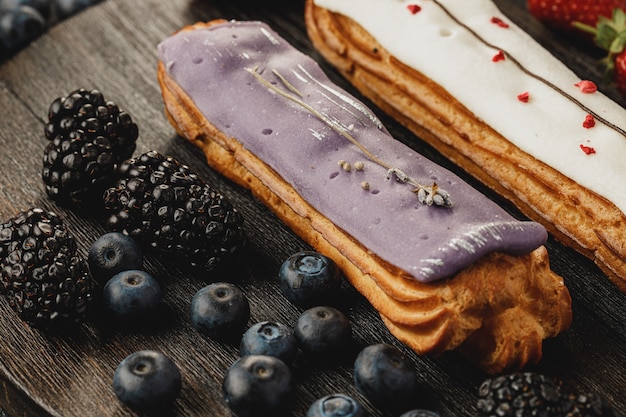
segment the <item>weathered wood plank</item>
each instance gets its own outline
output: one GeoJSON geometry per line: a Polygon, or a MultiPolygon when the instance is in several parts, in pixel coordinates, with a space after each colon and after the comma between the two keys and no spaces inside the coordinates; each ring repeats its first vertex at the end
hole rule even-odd
{"type": "MultiPolygon", "coordinates": [[[[302,1],[274,2],[183,0],[109,0],[60,24],[0,68],[0,219],[5,219],[28,207],[39,206],[59,212],[78,239],[84,254],[92,241],[105,230],[102,217],[59,208],[45,196],[40,176],[41,156],[46,142],[42,132],[49,101],[78,87],[96,87],[130,113],[141,128],[137,154],[152,148],[185,161],[232,200],[244,215],[251,246],[237,264],[204,276],[150,255],[145,265],[164,285],[164,309],[153,329],[137,332],[119,329],[97,317],[91,318],[78,335],[68,338],[45,337],[18,321],[5,300],[0,301],[0,374],[3,388],[0,403],[14,416],[37,416],[134,415],[117,401],[109,385],[116,366],[128,353],[145,348],[160,348],[180,365],[183,375],[183,391],[172,412],[181,416],[230,416],[221,396],[221,378],[237,356],[237,343],[219,343],[198,335],[191,327],[187,314],[194,291],[214,280],[233,280],[239,283],[252,303],[252,322],[265,319],[278,320],[292,326],[301,310],[287,303],[278,290],[275,276],[281,261],[305,245],[245,191],[229,183],[206,166],[201,152],[179,139],[163,115],[163,107],[155,75],[157,42],[184,25],[214,18],[265,20],[298,48],[319,58],[309,43],[302,23],[302,1]]],[[[554,270],[564,276],[574,299],[575,323],[569,332],[546,343],[544,359],[536,369],[565,379],[569,388],[601,392],[626,413],[626,298],[610,285],[592,263],[552,241],[548,245],[554,270]]],[[[352,360],[358,348],[381,340],[397,344],[414,360],[431,406],[446,416],[473,416],[477,386],[484,377],[453,352],[437,357],[417,357],[392,339],[374,310],[352,289],[344,287],[341,307],[352,319],[355,344],[348,357],[335,364],[318,364],[301,357],[294,370],[297,382],[293,413],[300,417],[317,397],[336,391],[346,392],[363,400],[352,385],[352,360]]],[[[575,68],[591,76],[600,72],[592,52],[571,49],[523,13],[523,1],[501,1],[503,9],[575,68]]],[[[381,118],[395,136],[444,165],[458,170],[383,114],[381,118]]],[[[321,64],[335,82],[354,92],[325,62],[321,64]]],[[[479,188],[515,214],[516,210],[477,184],[479,188]]],[[[385,415],[366,403],[371,416],[385,415]]]]}

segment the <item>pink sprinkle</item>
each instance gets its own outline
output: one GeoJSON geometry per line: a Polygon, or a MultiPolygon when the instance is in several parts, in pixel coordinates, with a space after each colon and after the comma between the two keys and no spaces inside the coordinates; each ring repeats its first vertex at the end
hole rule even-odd
{"type": "Polygon", "coordinates": [[[595,149],[592,147],[581,144],[580,147],[583,152],[588,155],[597,153],[596,152],[595,149]]]}
{"type": "Polygon", "coordinates": [[[526,92],[519,94],[517,97],[518,100],[522,102],[527,103],[528,102],[530,97],[529,92],[526,92]]]}
{"type": "Polygon", "coordinates": [[[407,6],[407,9],[413,14],[414,14],[418,13],[421,9],[421,7],[419,5],[415,4],[411,4],[407,6]]]}
{"type": "Polygon", "coordinates": [[[495,16],[491,18],[491,23],[493,23],[503,28],[508,28],[509,26],[509,24],[508,24],[501,19],[502,18],[496,17],[495,16]]]}
{"type": "Polygon", "coordinates": [[[592,115],[588,114],[585,119],[583,123],[583,127],[587,128],[591,128],[595,126],[595,121],[592,115]]]}
{"type": "Polygon", "coordinates": [[[505,60],[505,53],[504,55],[503,51],[499,51],[497,54],[492,57],[492,61],[495,62],[497,62],[505,60]]]}
{"type": "Polygon", "coordinates": [[[582,93],[587,94],[595,93],[597,91],[597,87],[595,83],[591,81],[587,80],[582,80],[574,85],[580,89],[582,93]]]}

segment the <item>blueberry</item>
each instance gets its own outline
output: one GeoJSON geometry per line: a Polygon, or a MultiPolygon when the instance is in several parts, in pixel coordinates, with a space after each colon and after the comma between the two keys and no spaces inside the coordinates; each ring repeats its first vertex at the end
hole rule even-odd
{"type": "Polygon", "coordinates": [[[142,350],[131,354],[118,365],[113,378],[113,390],[121,402],[138,411],[152,411],[170,407],[180,393],[182,384],[181,374],[176,364],[161,352],[150,350],[142,350]]]}
{"type": "Polygon", "coordinates": [[[285,412],[291,399],[293,387],[293,379],[289,367],[282,361],[276,357],[264,355],[249,355],[240,358],[227,370],[222,387],[223,397],[229,408],[239,417],[278,415],[285,412]]]}
{"type": "Polygon", "coordinates": [[[101,236],[93,242],[88,252],[88,262],[92,276],[97,280],[101,282],[105,282],[118,273],[127,270],[139,270],[143,268],[143,253],[138,243],[132,238],[124,234],[117,232],[110,232],[101,236]]]}
{"type": "Polygon", "coordinates": [[[7,51],[15,52],[25,46],[45,32],[46,28],[46,22],[44,18],[35,8],[28,6],[19,6],[3,14],[0,12],[0,42],[7,51]]]}
{"type": "Polygon", "coordinates": [[[433,411],[428,410],[414,409],[416,410],[411,410],[406,412],[399,417],[439,417],[441,416],[437,413],[433,411]]]}
{"type": "Polygon", "coordinates": [[[309,309],[302,313],[297,320],[294,330],[294,335],[300,347],[307,353],[317,354],[337,353],[348,345],[351,341],[351,324],[348,318],[340,311],[332,307],[326,306],[318,306],[309,309]]]}
{"type": "Polygon", "coordinates": [[[340,288],[342,277],[340,270],[334,262],[329,258],[316,252],[310,251],[302,251],[291,256],[286,260],[282,264],[279,271],[279,281],[281,289],[286,298],[295,304],[304,307],[322,304],[340,288]]]}
{"type": "Polygon", "coordinates": [[[310,407],[307,412],[306,417],[365,417],[366,413],[362,405],[352,397],[344,394],[333,394],[321,398],[315,401],[310,407]]]}
{"type": "Polygon", "coordinates": [[[274,356],[289,364],[294,360],[297,354],[297,343],[291,329],[282,323],[263,321],[255,324],[248,329],[244,334],[241,341],[240,352],[240,356],[253,355],[265,355],[274,356]]]}
{"type": "Polygon", "coordinates": [[[14,9],[20,6],[28,6],[33,8],[39,12],[47,21],[50,16],[51,10],[52,0],[0,0],[0,13],[6,12],[14,9]]]}
{"type": "Polygon", "coordinates": [[[56,6],[58,15],[60,19],[64,19],[81,11],[103,0],[56,0],[56,6]]]}
{"type": "Polygon", "coordinates": [[[405,411],[411,408],[416,395],[417,377],[413,363],[397,348],[389,344],[381,343],[365,347],[358,355],[354,363],[354,380],[356,388],[377,407],[392,409],[396,411],[405,411]]]}
{"type": "Polygon", "coordinates": [[[217,338],[228,338],[232,336],[241,336],[250,316],[250,308],[248,300],[240,289],[231,283],[221,282],[217,282],[209,285],[199,290],[192,299],[190,315],[192,324],[199,332],[210,337],[217,338]]]}
{"type": "Polygon", "coordinates": [[[159,285],[155,278],[147,272],[139,270],[128,270],[117,274],[107,282],[103,290],[102,296],[105,309],[114,315],[117,319],[126,321],[126,323],[131,324],[142,322],[146,319],[153,316],[158,310],[161,299],[161,290],[159,285]]]}

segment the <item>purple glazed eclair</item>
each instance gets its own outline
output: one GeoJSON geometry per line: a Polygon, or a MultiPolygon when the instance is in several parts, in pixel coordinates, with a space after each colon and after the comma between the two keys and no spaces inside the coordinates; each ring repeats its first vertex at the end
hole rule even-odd
{"type": "Polygon", "coordinates": [[[457,348],[490,374],[522,367],[540,360],[542,341],[568,328],[571,320],[571,300],[561,277],[551,272],[544,244],[548,236],[544,227],[533,221],[519,221],[455,175],[394,139],[371,110],[354,97],[331,82],[312,59],[296,50],[268,26],[259,22],[214,21],[184,28],[158,45],[159,59],[158,75],[167,115],[178,133],[202,149],[213,169],[248,188],[312,247],[336,261],[351,284],[369,300],[393,334],[418,353],[436,353],[457,348]]]}

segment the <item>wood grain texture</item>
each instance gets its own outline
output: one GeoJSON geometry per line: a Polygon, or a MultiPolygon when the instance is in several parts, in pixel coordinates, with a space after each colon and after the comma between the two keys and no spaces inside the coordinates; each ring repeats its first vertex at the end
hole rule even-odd
{"type": "MultiPolygon", "coordinates": [[[[4,299],[0,300],[0,404],[12,416],[123,416],[135,414],[117,402],[110,386],[115,367],[129,352],[154,347],[173,357],[183,373],[183,391],[170,414],[178,416],[230,416],[221,396],[221,380],[228,366],[238,357],[237,343],[219,343],[197,334],[188,321],[189,302],[195,291],[212,281],[225,280],[237,282],[251,301],[252,313],[251,322],[268,319],[293,325],[301,311],[289,303],[279,292],[275,276],[282,260],[305,245],[250,194],[220,177],[206,166],[202,153],[179,138],[166,120],[156,77],[156,44],[180,27],[198,21],[218,18],[265,21],[297,47],[317,59],[334,82],[359,95],[313,51],[304,31],[302,1],[260,2],[237,0],[108,0],[56,26],[22,52],[0,66],[0,219],[4,220],[29,207],[38,206],[58,212],[75,235],[84,254],[95,239],[106,230],[99,213],[81,213],[56,206],[46,197],[40,175],[44,143],[43,126],[50,101],[78,87],[97,88],[130,113],[140,128],[137,154],[153,148],[187,163],[231,200],[244,216],[251,245],[235,263],[209,274],[194,273],[158,257],[148,256],[146,267],[164,287],[164,307],[152,327],[139,332],[121,329],[94,315],[75,336],[62,338],[45,337],[19,321],[4,299]]],[[[534,369],[563,379],[568,390],[595,391],[607,397],[622,413],[626,413],[626,297],[617,291],[591,262],[551,240],[548,244],[553,269],[564,277],[573,297],[574,321],[572,329],[545,344],[544,359],[534,369]]],[[[475,415],[476,389],[486,376],[470,367],[464,359],[452,352],[436,357],[418,357],[392,338],[373,309],[351,287],[342,287],[341,308],[353,322],[354,343],[347,356],[333,363],[318,364],[303,356],[295,364],[296,389],[292,408],[294,416],[304,416],[309,405],[318,397],[334,392],[346,392],[363,401],[371,416],[388,415],[372,407],[352,386],[352,362],[359,348],[380,341],[396,344],[413,359],[423,386],[425,403],[446,417],[475,415]]],[[[526,14],[523,0],[499,1],[503,10],[585,78],[597,77],[601,72],[595,51],[585,48],[572,49],[569,43],[546,30],[526,14]]],[[[462,176],[515,215],[520,216],[515,209],[481,186],[389,118],[378,113],[395,137],[462,176]]],[[[613,98],[621,100],[611,88],[605,91],[613,98]]]]}

